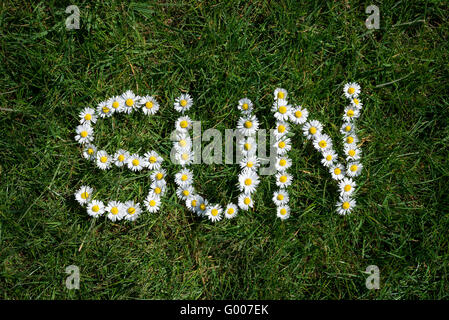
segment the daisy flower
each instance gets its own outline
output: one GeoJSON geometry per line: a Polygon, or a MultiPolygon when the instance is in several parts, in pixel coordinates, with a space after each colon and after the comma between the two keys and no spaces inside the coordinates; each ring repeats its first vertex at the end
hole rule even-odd
{"type": "Polygon", "coordinates": [[[223,209],[218,205],[212,205],[214,206],[209,206],[206,210],[206,211],[205,215],[213,222],[220,221],[222,218],[222,213],[223,209]]]}
{"type": "Polygon", "coordinates": [[[105,209],[105,213],[107,213],[107,218],[111,220],[112,221],[122,220],[123,216],[127,213],[124,212],[123,204],[121,202],[115,201],[110,201],[106,207],[105,209]]]}
{"type": "Polygon", "coordinates": [[[291,167],[292,163],[291,159],[285,156],[281,156],[283,157],[278,157],[276,160],[276,162],[275,166],[277,171],[284,171],[291,167]]]}
{"type": "Polygon", "coordinates": [[[178,132],[176,136],[176,142],[174,145],[177,152],[186,151],[186,150],[190,150],[192,146],[192,140],[187,132],[178,132]]]}
{"type": "Polygon", "coordinates": [[[290,217],[290,207],[287,205],[283,205],[278,207],[277,208],[277,217],[278,217],[283,220],[284,220],[290,217]]]}
{"type": "Polygon", "coordinates": [[[289,120],[291,112],[290,111],[291,107],[286,100],[281,99],[274,102],[271,111],[274,112],[274,117],[279,121],[285,121],[289,120]]]}
{"type": "Polygon", "coordinates": [[[344,139],[345,146],[346,145],[352,145],[352,147],[355,147],[355,143],[356,144],[358,143],[358,139],[356,135],[354,134],[349,134],[351,135],[347,135],[344,139]]]}
{"type": "Polygon", "coordinates": [[[139,216],[141,212],[140,204],[135,202],[131,200],[126,202],[125,202],[124,206],[123,206],[125,214],[124,219],[130,221],[135,221],[139,216]]]}
{"type": "Polygon", "coordinates": [[[111,108],[107,101],[103,101],[99,103],[97,107],[97,111],[98,115],[102,118],[110,117],[115,111],[115,109],[111,108]]]}
{"type": "Polygon", "coordinates": [[[247,137],[245,138],[240,140],[239,143],[239,147],[242,154],[248,156],[253,155],[255,154],[257,150],[257,146],[256,141],[253,137],[247,137]]]}
{"type": "Polygon", "coordinates": [[[253,103],[248,98],[244,98],[240,100],[239,99],[238,105],[238,109],[244,113],[245,114],[249,114],[252,112],[253,108],[253,103]]]}
{"type": "Polygon", "coordinates": [[[191,195],[187,198],[185,203],[187,208],[192,212],[198,213],[198,211],[200,203],[200,198],[203,199],[198,195],[195,194],[191,195]]]}
{"type": "Polygon", "coordinates": [[[340,180],[338,187],[339,185],[340,192],[342,195],[346,195],[348,196],[352,195],[355,190],[356,184],[352,179],[353,178],[344,178],[341,182],[340,180]]]}
{"type": "Polygon", "coordinates": [[[193,182],[193,173],[191,170],[187,169],[182,169],[182,170],[175,174],[175,183],[179,186],[183,187],[191,185],[193,182]]]}
{"type": "Polygon", "coordinates": [[[247,116],[242,117],[238,120],[237,129],[245,136],[252,136],[256,133],[258,129],[259,123],[255,115],[249,115],[247,116]]]}
{"type": "Polygon", "coordinates": [[[350,162],[347,164],[346,175],[350,177],[355,177],[360,175],[362,168],[363,170],[363,165],[359,162],[355,161],[357,162],[350,162]]]}
{"type": "Polygon", "coordinates": [[[155,151],[152,151],[145,153],[144,156],[146,163],[145,163],[147,167],[151,170],[156,170],[160,169],[161,165],[162,161],[163,163],[163,158],[155,151]]]}
{"type": "Polygon", "coordinates": [[[114,163],[117,167],[121,167],[129,162],[128,161],[128,160],[130,156],[129,152],[125,150],[121,149],[120,149],[115,153],[114,158],[114,163]]]}
{"type": "Polygon", "coordinates": [[[182,94],[177,98],[175,100],[174,107],[176,111],[184,113],[185,111],[189,110],[193,103],[193,100],[189,94],[182,94]]]}
{"type": "Polygon", "coordinates": [[[355,161],[360,159],[361,153],[361,149],[358,148],[353,145],[346,145],[344,149],[344,152],[348,161],[351,160],[355,161]]]}
{"type": "Polygon", "coordinates": [[[76,199],[81,205],[86,204],[89,202],[92,197],[92,194],[93,190],[91,187],[87,186],[81,186],[75,194],[75,197],[76,199]]]}
{"type": "Polygon", "coordinates": [[[116,112],[119,113],[124,111],[124,101],[120,96],[116,96],[114,97],[113,97],[108,100],[107,99],[106,105],[112,112],[116,112]]]}
{"type": "Polygon", "coordinates": [[[127,160],[127,164],[128,168],[135,172],[137,171],[141,171],[146,164],[146,162],[144,158],[137,154],[133,154],[129,156],[127,160]]]}
{"type": "Polygon", "coordinates": [[[259,168],[260,163],[259,159],[255,156],[253,155],[249,155],[251,156],[247,156],[242,159],[239,164],[240,164],[241,169],[245,169],[245,168],[253,170],[257,170],[258,166],[259,168]]]}
{"type": "Polygon", "coordinates": [[[88,205],[87,207],[87,211],[89,215],[93,217],[97,217],[103,214],[105,210],[105,206],[104,206],[103,202],[97,200],[92,200],[88,205]]]}
{"type": "Polygon", "coordinates": [[[329,171],[331,174],[333,179],[338,181],[343,179],[345,175],[345,171],[343,165],[336,163],[338,164],[332,165],[330,166],[329,171]]]}
{"type": "Polygon", "coordinates": [[[279,191],[275,192],[274,192],[272,200],[276,206],[286,205],[289,201],[289,194],[284,190],[280,189],[279,191]]]}
{"type": "Polygon", "coordinates": [[[281,188],[285,188],[291,185],[292,181],[292,176],[289,174],[285,172],[280,172],[276,174],[276,185],[281,188]]]}
{"type": "Polygon", "coordinates": [[[349,122],[359,117],[360,115],[360,111],[356,108],[351,105],[350,105],[345,108],[343,118],[344,121],[349,122]]]}
{"type": "Polygon", "coordinates": [[[175,125],[176,130],[180,132],[184,132],[189,130],[191,129],[193,124],[191,119],[187,116],[184,116],[180,117],[176,120],[175,125]]]}
{"type": "Polygon", "coordinates": [[[243,193],[239,195],[238,200],[238,206],[243,210],[249,210],[249,208],[253,208],[254,204],[252,198],[249,194],[248,194],[243,193]]]}
{"type": "Polygon", "coordinates": [[[158,169],[157,169],[151,174],[151,178],[154,182],[163,181],[166,175],[166,170],[160,168],[158,169]]]}
{"type": "Polygon", "coordinates": [[[354,98],[352,99],[351,100],[351,105],[352,105],[359,110],[361,110],[363,106],[363,104],[358,98],[354,98]]]}
{"type": "Polygon", "coordinates": [[[344,122],[340,129],[340,133],[341,133],[346,136],[346,135],[350,135],[354,133],[355,129],[355,125],[351,122],[344,122]]]}
{"type": "Polygon", "coordinates": [[[336,153],[333,149],[330,148],[322,152],[323,158],[322,157],[321,162],[324,166],[328,167],[331,167],[337,160],[338,159],[338,155],[336,153]]]}
{"type": "Polygon", "coordinates": [[[349,99],[351,99],[358,96],[360,94],[361,88],[357,83],[346,83],[344,87],[344,92],[345,96],[349,99]]]}
{"type": "Polygon", "coordinates": [[[93,144],[89,144],[85,146],[83,150],[83,156],[85,159],[92,160],[96,159],[96,155],[97,149],[93,144]]]}
{"type": "Polygon", "coordinates": [[[181,187],[177,188],[176,193],[179,198],[183,200],[187,200],[187,198],[193,194],[194,194],[194,189],[191,185],[187,185],[189,186],[181,187]]]}
{"type": "Polygon", "coordinates": [[[313,144],[315,148],[321,152],[323,152],[331,148],[332,148],[332,141],[328,135],[326,134],[316,134],[314,138],[314,142],[313,144]]]}
{"type": "Polygon", "coordinates": [[[226,219],[230,219],[235,218],[238,212],[238,207],[236,205],[232,204],[228,204],[224,211],[224,216],[226,219]]]}
{"type": "Polygon", "coordinates": [[[96,163],[98,168],[102,170],[105,170],[110,168],[112,161],[112,157],[109,156],[105,150],[101,150],[97,152],[96,157],[96,163]]]}
{"type": "Polygon", "coordinates": [[[337,213],[341,215],[345,215],[350,213],[354,208],[356,205],[356,204],[355,200],[348,196],[341,196],[339,200],[336,205],[337,209],[337,213]]]}
{"type": "Polygon", "coordinates": [[[151,96],[147,95],[140,98],[138,102],[142,110],[145,115],[154,115],[159,109],[159,104],[155,98],[151,96]]]}
{"type": "Polygon", "coordinates": [[[148,212],[153,213],[158,212],[161,204],[161,200],[159,196],[153,193],[149,193],[144,201],[144,204],[148,212]]]}
{"type": "Polygon", "coordinates": [[[274,134],[277,140],[278,140],[282,137],[289,132],[290,127],[288,123],[287,122],[279,121],[277,122],[276,123],[276,127],[274,131],[274,134]]]}
{"type": "Polygon", "coordinates": [[[182,166],[185,166],[189,165],[193,162],[194,158],[194,152],[192,151],[183,151],[181,152],[176,154],[175,157],[176,162],[182,166]]]}
{"type": "Polygon", "coordinates": [[[244,170],[239,176],[239,185],[240,191],[244,191],[244,193],[251,194],[255,192],[258,185],[260,181],[258,176],[254,171],[250,170],[244,170]]]}
{"type": "Polygon", "coordinates": [[[319,121],[315,120],[311,120],[311,121],[306,122],[303,127],[303,132],[304,136],[308,139],[312,139],[318,135],[321,134],[323,127],[321,123],[319,121]]]}
{"type": "Polygon", "coordinates": [[[76,129],[76,133],[75,140],[77,141],[81,144],[89,143],[93,141],[94,137],[94,135],[92,127],[88,124],[84,124],[82,125],[78,125],[76,129]]]}
{"type": "Polygon", "coordinates": [[[286,90],[282,88],[276,88],[274,91],[274,99],[277,100],[286,100],[288,95],[287,90],[286,90]]]}
{"type": "Polygon", "coordinates": [[[97,119],[97,117],[95,113],[95,110],[91,108],[86,108],[82,111],[81,111],[79,115],[81,124],[91,124],[96,123],[97,119]]]}
{"type": "Polygon", "coordinates": [[[162,196],[165,194],[166,190],[166,184],[164,183],[153,182],[150,186],[150,193],[152,193],[157,196],[162,196]]]}
{"type": "Polygon", "coordinates": [[[200,216],[204,216],[206,212],[206,210],[208,206],[208,201],[200,196],[198,194],[197,197],[197,215],[200,216]]]}
{"type": "Polygon", "coordinates": [[[296,124],[304,124],[307,120],[309,113],[307,109],[300,106],[296,106],[298,107],[292,108],[290,115],[290,121],[296,124]]]}
{"type": "Polygon", "coordinates": [[[129,90],[122,94],[121,98],[122,98],[124,102],[123,107],[124,107],[123,111],[129,114],[136,108],[138,107],[137,102],[137,101],[141,98],[137,96],[130,90],[129,90]]]}
{"type": "Polygon", "coordinates": [[[278,155],[284,155],[289,151],[291,150],[291,142],[290,138],[282,137],[272,146],[275,148],[278,155]]]}

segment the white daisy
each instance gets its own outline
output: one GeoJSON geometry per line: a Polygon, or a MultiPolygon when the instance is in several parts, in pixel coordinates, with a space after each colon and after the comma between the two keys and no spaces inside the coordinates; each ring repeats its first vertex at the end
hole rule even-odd
{"type": "Polygon", "coordinates": [[[296,106],[298,107],[292,108],[290,115],[290,121],[296,124],[303,124],[306,122],[309,115],[309,113],[307,109],[300,106],[296,106]]]}
{"type": "Polygon", "coordinates": [[[107,99],[106,105],[112,112],[116,112],[119,113],[124,111],[124,101],[120,96],[116,96],[114,97],[113,97],[108,100],[107,99]]]}
{"type": "Polygon", "coordinates": [[[288,123],[286,122],[281,121],[277,121],[276,123],[276,127],[274,131],[274,134],[277,140],[278,140],[289,132],[290,127],[288,123]]]}
{"type": "Polygon", "coordinates": [[[258,176],[254,171],[250,170],[244,170],[239,176],[239,185],[240,191],[243,191],[244,193],[251,194],[255,192],[258,185],[260,181],[258,176]]]}
{"type": "Polygon", "coordinates": [[[76,129],[76,133],[75,140],[79,142],[81,144],[89,143],[93,141],[94,137],[94,133],[92,128],[90,125],[86,124],[82,125],[78,125],[76,129]]]}
{"type": "Polygon", "coordinates": [[[252,155],[245,157],[240,161],[240,165],[241,169],[245,169],[246,168],[256,171],[259,166],[260,166],[260,162],[258,158],[256,156],[252,155]]]}
{"type": "Polygon", "coordinates": [[[219,221],[222,219],[222,213],[223,209],[218,205],[214,205],[212,206],[208,206],[208,209],[207,207],[205,216],[206,215],[210,221],[214,222],[219,221]]]}
{"type": "Polygon", "coordinates": [[[285,172],[280,172],[276,174],[276,185],[281,188],[285,188],[291,185],[292,181],[292,176],[289,174],[285,172]]]}
{"type": "Polygon", "coordinates": [[[179,187],[177,188],[176,193],[179,198],[183,200],[185,200],[194,193],[194,188],[190,185],[183,187],[179,187]]]}
{"type": "Polygon", "coordinates": [[[329,171],[331,174],[333,179],[338,181],[343,179],[345,176],[345,170],[343,165],[338,163],[334,165],[332,165],[330,166],[329,171]]]}
{"type": "Polygon", "coordinates": [[[122,94],[121,98],[122,98],[124,102],[123,107],[124,107],[123,112],[130,114],[132,111],[138,107],[137,101],[141,98],[137,96],[130,90],[129,90],[122,94]]]}
{"type": "Polygon", "coordinates": [[[357,83],[346,83],[344,87],[344,92],[345,96],[349,99],[351,99],[358,96],[360,94],[361,88],[357,83]]]}
{"type": "Polygon", "coordinates": [[[151,175],[151,180],[155,182],[164,180],[166,175],[166,170],[159,168],[160,169],[156,169],[151,175]]]}
{"type": "Polygon", "coordinates": [[[200,203],[199,199],[201,198],[202,199],[199,195],[195,194],[193,194],[188,197],[185,202],[186,206],[191,212],[198,213],[198,211],[200,203]]]}
{"type": "Polygon", "coordinates": [[[333,149],[329,148],[323,152],[322,153],[323,157],[321,160],[321,162],[324,166],[329,167],[330,167],[337,161],[338,157],[337,153],[333,150],[333,149]]]}
{"type": "Polygon", "coordinates": [[[321,123],[317,120],[312,120],[305,123],[302,129],[303,131],[303,135],[308,139],[312,139],[316,136],[320,134],[321,134],[323,127],[321,123]]]}
{"type": "Polygon", "coordinates": [[[283,137],[282,137],[272,146],[275,148],[278,155],[284,155],[289,151],[291,150],[291,142],[290,138],[286,138],[285,136],[283,137]]]}
{"type": "Polygon", "coordinates": [[[144,204],[148,212],[153,213],[159,211],[161,203],[161,199],[160,198],[157,194],[151,193],[149,193],[144,201],[144,204]]]}
{"type": "Polygon", "coordinates": [[[193,162],[194,158],[194,152],[192,151],[183,151],[181,152],[176,154],[175,157],[176,162],[182,166],[185,166],[189,165],[193,162]]]}
{"type": "Polygon", "coordinates": [[[353,145],[346,145],[344,149],[344,152],[348,161],[351,160],[356,161],[360,159],[361,153],[361,149],[358,148],[353,145]]]}
{"type": "Polygon", "coordinates": [[[95,110],[91,108],[86,108],[81,111],[79,115],[81,124],[91,124],[96,123],[97,119],[97,117],[95,113],[95,110]]]}
{"type": "Polygon", "coordinates": [[[350,177],[355,177],[360,175],[363,168],[363,165],[359,162],[355,161],[357,162],[349,162],[347,165],[346,174],[350,177]]]}
{"type": "Polygon", "coordinates": [[[291,159],[285,156],[281,156],[276,159],[276,163],[275,166],[277,171],[284,171],[291,167],[292,163],[291,159]]]}
{"type": "Polygon", "coordinates": [[[150,185],[150,189],[149,193],[151,193],[155,195],[155,196],[159,196],[162,197],[165,193],[167,188],[166,187],[166,183],[162,183],[154,182],[150,185]]]}
{"type": "Polygon", "coordinates": [[[246,156],[250,156],[255,154],[257,150],[257,145],[256,140],[252,137],[245,137],[247,138],[240,139],[239,142],[239,149],[242,153],[242,154],[246,156]]]}
{"type": "Polygon", "coordinates": [[[121,149],[119,149],[115,154],[113,160],[114,158],[114,163],[117,167],[121,167],[129,162],[128,161],[128,160],[130,156],[129,152],[125,150],[121,149]]]}
{"type": "Polygon", "coordinates": [[[341,215],[345,215],[350,213],[354,208],[356,205],[356,204],[355,200],[348,196],[341,196],[339,200],[336,205],[337,209],[337,213],[341,215]]]}
{"type": "Polygon", "coordinates": [[[102,201],[94,200],[93,200],[88,204],[87,209],[87,211],[90,216],[95,217],[101,216],[104,212],[105,211],[105,207],[102,201]]]}
{"type": "Polygon", "coordinates": [[[323,152],[327,150],[332,148],[332,141],[330,137],[326,134],[321,134],[323,133],[315,135],[313,144],[315,148],[321,152],[323,152]]]}
{"type": "Polygon", "coordinates": [[[190,108],[193,104],[193,100],[189,94],[182,94],[177,98],[175,100],[174,107],[176,111],[184,113],[186,111],[190,109],[190,108]]]}
{"type": "Polygon", "coordinates": [[[159,109],[159,104],[155,98],[151,96],[147,95],[147,96],[140,97],[138,103],[142,110],[145,115],[154,115],[159,109]]]}
{"type": "Polygon", "coordinates": [[[358,98],[354,98],[352,99],[351,100],[351,105],[352,105],[359,110],[361,110],[363,106],[363,104],[358,98]]]}
{"type": "Polygon", "coordinates": [[[127,159],[127,164],[128,168],[135,172],[137,171],[141,171],[146,165],[146,162],[144,158],[137,154],[131,154],[127,159]]]}
{"type": "Polygon", "coordinates": [[[126,213],[124,211],[123,205],[121,202],[115,201],[110,201],[106,207],[105,209],[105,213],[107,213],[107,218],[113,221],[121,220],[126,213]]]}
{"type": "Polygon", "coordinates": [[[355,180],[354,182],[352,178],[344,178],[341,182],[340,180],[338,187],[339,185],[340,192],[342,195],[346,195],[349,196],[353,194],[355,190],[356,185],[355,180]]]}
{"type": "Polygon", "coordinates": [[[346,135],[350,135],[354,133],[355,131],[355,125],[351,122],[344,122],[340,129],[340,133],[341,133],[346,136],[346,135]]]}
{"type": "Polygon", "coordinates": [[[277,208],[277,217],[278,217],[283,220],[284,220],[290,217],[290,207],[287,205],[283,205],[278,207],[277,208]]]}
{"type": "Polygon", "coordinates": [[[345,146],[348,145],[349,145],[354,148],[357,143],[358,143],[358,139],[356,135],[354,134],[349,134],[351,135],[347,135],[344,139],[345,146]]]}
{"type": "Polygon", "coordinates": [[[146,166],[151,170],[157,170],[161,168],[161,165],[163,161],[163,158],[155,151],[151,151],[146,153],[145,152],[144,157],[146,166]]]}
{"type": "Polygon", "coordinates": [[[186,132],[178,132],[176,136],[176,139],[174,145],[177,152],[186,151],[191,149],[192,145],[192,140],[188,133],[186,132]]]}
{"type": "Polygon", "coordinates": [[[208,201],[200,196],[198,194],[197,197],[197,215],[199,216],[203,216],[205,215],[208,204],[208,201]]]}
{"type": "Polygon", "coordinates": [[[253,108],[253,103],[248,98],[244,98],[240,100],[239,99],[238,105],[238,109],[244,114],[249,114],[252,112],[253,108]]]}
{"type": "Polygon", "coordinates": [[[92,197],[93,190],[91,187],[87,186],[81,186],[77,191],[75,194],[75,197],[76,199],[81,205],[86,204],[89,202],[92,197]]]}
{"type": "Polygon", "coordinates": [[[181,117],[180,117],[176,120],[175,125],[176,130],[180,132],[184,132],[190,130],[192,127],[193,123],[189,116],[183,116],[181,117]]]}
{"type": "Polygon", "coordinates": [[[286,100],[288,95],[288,91],[282,88],[276,88],[274,91],[274,99],[277,100],[286,100]]]}
{"type": "Polygon", "coordinates": [[[96,153],[96,161],[97,167],[103,170],[109,169],[111,166],[112,161],[112,157],[108,155],[108,154],[105,150],[101,150],[96,153]]]}
{"type": "Polygon", "coordinates": [[[193,173],[191,170],[187,169],[183,169],[176,173],[175,176],[175,182],[178,186],[183,187],[191,185],[193,182],[193,173]]]}
{"type": "Polygon", "coordinates": [[[286,205],[289,201],[289,193],[284,190],[280,189],[279,191],[274,192],[272,200],[276,206],[286,205]]]}
{"type": "Polygon", "coordinates": [[[351,105],[350,105],[345,108],[343,118],[344,121],[348,122],[352,121],[360,116],[360,112],[358,109],[351,105]]]}
{"type": "Polygon", "coordinates": [[[259,123],[255,115],[248,115],[248,116],[244,116],[239,118],[237,125],[237,128],[243,136],[252,136],[257,132],[259,125],[259,123]]]}
{"type": "Polygon", "coordinates": [[[112,108],[111,109],[109,104],[108,106],[108,101],[103,101],[99,103],[96,110],[97,110],[97,114],[102,118],[111,117],[115,111],[116,110],[112,108]]]}
{"type": "Polygon", "coordinates": [[[96,159],[96,154],[97,150],[96,146],[92,144],[89,144],[85,146],[83,150],[83,156],[85,159],[92,160],[96,159]]]}
{"type": "Polygon", "coordinates": [[[139,216],[142,210],[141,211],[140,204],[135,202],[131,200],[126,202],[125,202],[123,207],[125,212],[124,219],[130,221],[135,221],[139,216]]]}
{"type": "Polygon", "coordinates": [[[249,208],[253,208],[254,204],[252,198],[249,194],[248,194],[243,193],[239,195],[238,200],[238,206],[243,210],[249,210],[249,208]]]}
{"type": "Polygon", "coordinates": [[[236,205],[232,204],[228,204],[224,211],[224,217],[227,219],[231,219],[235,217],[238,213],[238,207],[236,205]]]}
{"type": "Polygon", "coordinates": [[[280,99],[282,100],[278,100],[273,103],[271,111],[274,112],[274,117],[279,121],[286,121],[290,119],[290,115],[291,113],[290,111],[291,107],[286,100],[280,99]]]}

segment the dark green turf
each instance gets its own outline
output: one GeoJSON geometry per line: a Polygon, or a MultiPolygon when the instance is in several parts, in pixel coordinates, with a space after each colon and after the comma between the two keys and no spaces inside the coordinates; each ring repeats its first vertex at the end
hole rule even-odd
{"type": "MultiPolygon", "coordinates": [[[[0,9],[0,87],[0,297],[4,299],[134,299],[447,299],[448,293],[449,164],[448,27],[449,7],[446,1],[375,1],[381,10],[381,30],[368,30],[364,24],[367,2],[345,1],[262,2],[257,1],[120,3],[112,1],[76,3],[81,11],[81,29],[68,31],[65,27],[67,1],[24,2],[2,1],[0,9]],[[213,224],[192,215],[174,195],[174,184],[170,177],[169,190],[159,214],[146,213],[134,223],[112,223],[104,219],[92,220],[72,197],[79,185],[91,183],[103,197],[143,200],[149,185],[148,175],[115,169],[103,173],[83,158],[74,137],[80,109],[129,89],[139,94],[155,94],[162,103],[161,112],[150,120],[141,115],[115,117],[96,126],[97,142],[112,151],[121,146],[138,153],[153,147],[167,157],[172,146],[168,136],[174,124],[172,101],[182,91],[189,91],[196,100],[190,116],[203,122],[203,128],[213,127],[222,130],[235,127],[239,115],[235,104],[245,95],[254,101],[263,129],[275,125],[270,110],[273,90],[280,85],[290,91],[290,101],[306,105],[314,118],[321,120],[334,141],[341,141],[338,132],[346,100],[341,95],[343,85],[350,80],[362,84],[364,108],[358,124],[363,152],[364,174],[358,178],[358,209],[350,216],[342,217],[333,212],[338,193],[327,171],[319,164],[319,156],[300,134],[295,134],[292,152],[294,183],[290,189],[292,217],[284,222],[276,218],[271,198],[275,186],[272,178],[264,177],[256,195],[256,208],[233,220],[213,224]],[[74,264],[81,270],[81,290],[70,291],[65,288],[65,267],[74,264]],[[380,290],[368,290],[365,285],[367,265],[379,265],[381,279],[380,290]]],[[[237,193],[233,188],[238,170],[237,165],[202,166],[195,166],[199,188],[210,199],[223,203],[237,193]]],[[[170,175],[177,169],[168,164],[170,175]]]]}

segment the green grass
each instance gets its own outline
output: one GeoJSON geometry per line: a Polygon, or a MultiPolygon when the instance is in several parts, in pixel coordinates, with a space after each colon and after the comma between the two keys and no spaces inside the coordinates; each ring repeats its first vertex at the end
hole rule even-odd
{"type": "MultiPolygon", "coordinates": [[[[364,26],[366,2],[349,1],[281,2],[256,1],[123,3],[108,1],[96,4],[86,1],[76,3],[81,11],[81,29],[69,31],[65,29],[65,8],[73,2],[46,1],[33,4],[4,0],[0,6],[1,91],[0,96],[0,298],[10,299],[448,299],[448,178],[449,174],[448,5],[445,1],[375,1],[381,12],[381,30],[369,30],[364,26]],[[338,130],[346,101],[341,94],[345,82],[357,81],[362,85],[364,109],[358,124],[363,153],[364,174],[358,178],[358,208],[351,216],[339,217],[333,209],[339,192],[320,162],[318,155],[296,129],[293,139],[294,183],[290,189],[292,217],[284,222],[276,218],[271,196],[275,187],[273,178],[265,177],[257,191],[255,211],[242,212],[237,219],[212,224],[191,214],[175,196],[172,178],[160,214],[145,213],[134,223],[112,223],[104,219],[90,219],[72,195],[81,184],[92,184],[102,197],[143,200],[149,185],[148,175],[114,169],[103,173],[83,158],[73,135],[82,108],[129,89],[139,94],[155,94],[162,103],[161,112],[150,120],[138,114],[102,121],[96,128],[97,142],[110,151],[123,147],[136,152],[154,148],[168,158],[171,146],[168,136],[174,125],[172,101],[182,91],[190,91],[197,105],[189,114],[206,128],[233,129],[239,116],[235,106],[244,95],[254,100],[263,129],[275,125],[270,110],[273,90],[280,85],[290,91],[291,101],[308,107],[314,118],[321,120],[334,141],[340,141],[338,130]],[[65,287],[65,267],[74,264],[81,268],[81,289],[69,291],[65,287]],[[364,271],[371,263],[380,267],[381,289],[367,290],[364,271]]],[[[236,165],[194,166],[198,178],[196,187],[210,199],[223,203],[235,195],[236,165]]],[[[168,172],[173,175],[177,167],[166,162],[168,172]]]]}

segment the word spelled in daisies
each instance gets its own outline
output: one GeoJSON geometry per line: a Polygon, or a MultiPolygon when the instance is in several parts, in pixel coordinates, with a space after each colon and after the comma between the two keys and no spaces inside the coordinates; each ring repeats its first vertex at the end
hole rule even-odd
{"type": "MultiPolygon", "coordinates": [[[[324,133],[323,126],[318,120],[309,119],[309,110],[300,106],[289,105],[287,90],[279,88],[275,90],[272,111],[276,121],[275,129],[271,130],[270,168],[274,166],[275,180],[279,189],[274,192],[272,199],[277,208],[276,215],[281,219],[287,219],[291,213],[288,190],[294,178],[288,171],[292,164],[292,160],[288,156],[291,146],[290,124],[301,126],[303,134],[322,155],[321,163],[328,168],[332,177],[338,184],[340,195],[337,205],[337,213],[343,215],[351,213],[355,206],[355,193],[356,185],[354,178],[360,175],[363,167],[360,162],[361,154],[356,133],[355,121],[360,115],[363,103],[359,100],[360,86],[355,83],[349,83],[344,86],[344,95],[350,100],[350,104],[344,109],[343,122],[340,131],[343,136],[344,150],[344,161],[339,161],[330,136],[324,133]]],[[[175,129],[172,134],[173,146],[170,161],[182,167],[174,176],[177,187],[176,193],[190,211],[213,222],[220,221],[223,217],[229,219],[236,217],[239,210],[246,211],[254,208],[253,195],[261,180],[259,174],[261,159],[265,156],[260,154],[261,138],[258,120],[254,113],[254,104],[247,98],[241,99],[237,105],[241,115],[234,131],[237,143],[236,158],[241,170],[239,174],[237,187],[240,193],[235,202],[229,202],[225,205],[211,203],[195,191],[194,185],[195,181],[193,172],[189,167],[199,161],[195,161],[194,142],[190,133],[195,122],[186,113],[193,105],[193,98],[188,94],[183,94],[174,101],[174,109],[181,114],[175,122],[175,129]]],[[[140,110],[147,115],[154,115],[159,109],[159,104],[154,97],[148,96],[140,97],[128,90],[123,94],[100,103],[96,109],[86,108],[80,113],[80,124],[76,129],[75,140],[82,144],[84,158],[94,161],[99,169],[106,170],[114,166],[139,171],[146,169],[151,170],[151,186],[143,206],[151,213],[157,212],[161,205],[161,197],[166,193],[166,171],[162,168],[163,158],[154,150],[148,151],[143,155],[133,154],[121,149],[109,154],[95,146],[93,126],[99,118],[107,118],[117,113],[130,113],[140,110]]],[[[80,205],[86,205],[88,214],[94,217],[105,215],[112,221],[123,220],[133,221],[141,214],[143,205],[135,201],[122,202],[110,199],[104,202],[96,198],[91,186],[83,186],[74,194],[80,205]]]]}

